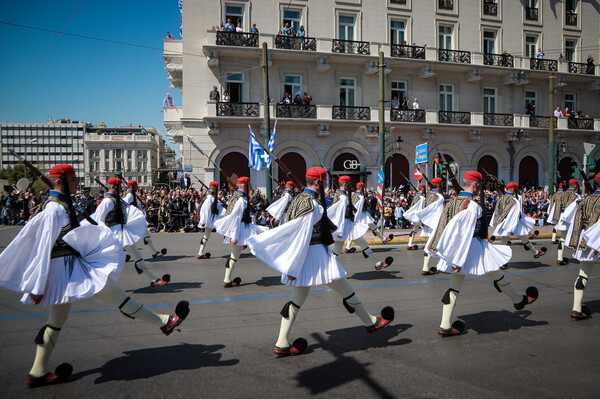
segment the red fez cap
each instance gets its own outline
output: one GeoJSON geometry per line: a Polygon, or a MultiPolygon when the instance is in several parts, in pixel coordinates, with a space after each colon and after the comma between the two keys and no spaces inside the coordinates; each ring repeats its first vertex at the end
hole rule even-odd
{"type": "Polygon", "coordinates": [[[597,173],[594,178],[594,181],[600,181],[600,173],[597,173]]]}
{"type": "Polygon", "coordinates": [[[559,185],[559,187],[564,188],[566,185],[566,183],[564,182],[560,182],[559,185]]]}
{"type": "Polygon", "coordinates": [[[443,182],[443,179],[439,177],[433,179],[432,178],[431,183],[435,185],[440,184],[443,182]]]}
{"type": "Polygon", "coordinates": [[[424,183],[420,183],[422,184],[419,184],[419,188],[425,188],[426,185],[424,183]]]}
{"type": "Polygon", "coordinates": [[[317,167],[312,167],[307,170],[305,177],[308,179],[315,180],[319,180],[323,179],[327,176],[327,172],[323,168],[317,167]]]}
{"type": "Polygon", "coordinates": [[[570,179],[569,182],[569,184],[575,185],[579,185],[579,180],[575,179],[570,179]]]}
{"type": "Polygon", "coordinates": [[[466,179],[476,181],[480,181],[482,178],[482,174],[476,171],[469,171],[464,174],[464,179],[466,179]]]}
{"type": "Polygon", "coordinates": [[[511,189],[518,188],[519,185],[517,183],[513,182],[509,182],[506,186],[507,189],[511,189]]]}
{"type": "Polygon", "coordinates": [[[217,182],[213,181],[214,182],[211,182],[210,181],[209,186],[214,187],[218,187],[219,184],[217,182]]]}
{"type": "Polygon", "coordinates": [[[65,164],[60,164],[62,165],[57,165],[51,168],[49,172],[49,176],[52,177],[71,176],[75,175],[75,172],[73,166],[65,164]]]}
{"type": "Polygon", "coordinates": [[[342,176],[340,176],[339,181],[341,183],[345,183],[350,182],[350,177],[346,175],[342,176]]]}
{"type": "Polygon", "coordinates": [[[295,186],[294,182],[292,181],[287,181],[286,184],[286,186],[295,186]]]}
{"type": "Polygon", "coordinates": [[[249,182],[250,181],[249,177],[243,176],[241,177],[239,177],[237,181],[237,184],[244,184],[249,182]]]}
{"type": "Polygon", "coordinates": [[[358,182],[356,185],[357,188],[362,188],[364,187],[364,183],[362,182],[358,182]]]}
{"type": "Polygon", "coordinates": [[[128,187],[129,186],[137,185],[137,181],[132,179],[133,180],[129,180],[127,183],[128,187]]]}
{"type": "Polygon", "coordinates": [[[121,184],[121,179],[120,179],[116,177],[113,177],[109,178],[107,183],[110,184],[114,184],[118,185],[121,184]]]}

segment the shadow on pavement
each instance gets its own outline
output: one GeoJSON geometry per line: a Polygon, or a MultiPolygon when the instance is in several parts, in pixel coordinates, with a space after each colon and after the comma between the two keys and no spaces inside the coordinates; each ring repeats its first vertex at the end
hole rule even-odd
{"type": "Polygon", "coordinates": [[[469,315],[464,315],[457,317],[466,323],[466,329],[481,334],[504,332],[512,330],[517,330],[523,327],[532,327],[550,324],[546,321],[539,321],[528,319],[532,312],[523,310],[521,311],[511,311],[503,310],[501,311],[486,311],[469,315]]]}
{"type": "Polygon", "coordinates": [[[269,276],[267,277],[263,277],[255,283],[257,286],[266,287],[281,285],[283,285],[281,282],[281,276],[269,276]]]}
{"type": "Polygon", "coordinates": [[[182,255],[164,255],[157,258],[151,258],[143,259],[147,262],[157,262],[168,261],[172,261],[189,257],[190,256],[182,255]]]}
{"type": "Polygon", "coordinates": [[[165,285],[158,287],[154,287],[148,286],[140,288],[133,290],[126,290],[126,292],[141,293],[147,294],[162,293],[166,293],[181,292],[187,289],[196,289],[201,288],[203,282],[172,282],[165,285]]]}
{"type": "Polygon", "coordinates": [[[517,269],[521,270],[539,268],[547,268],[551,266],[548,264],[543,263],[537,260],[533,260],[529,262],[509,262],[508,264],[509,268],[507,270],[513,269],[517,269]]]}
{"type": "Polygon", "coordinates": [[[174,346],[145,349],[124,352],[124,356],[110,360],[101,367],[73,374],[69,380],[76,381],[89,375],[100,374],[93,383],[98,384],[113,381],[131,381],[141,379],[145,379],[179,370],[193,370],[205,367],[214,367],[231,366],[239,363],[239,359],[221,360],[221,354],[216,352],[224,348],[224,345],[200,345],[183,344],[174,346]]]}
{"type": "MultiPolygon", "coordinates": [[[[360,280],[372,280],[387,279],[385,280],[394,279],[401,279],[405,278],[397,275],[401,272],[399,271],[390,271],[387,269],[379,270],[380,271],[375,270],[364,272],[355,273],[347,278],[349,279],[360,280]]],[[[389,267],[393,269],[394,264],[389,267]]]]}

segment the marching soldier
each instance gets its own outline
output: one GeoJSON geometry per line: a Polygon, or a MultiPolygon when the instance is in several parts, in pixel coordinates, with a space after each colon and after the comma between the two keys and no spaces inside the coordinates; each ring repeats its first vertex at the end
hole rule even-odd
{"type": "Polygon", "coordinates": [[[206,245],[215,226],[215,223],[223,209],[217,198],[218,192],[218,183],[213,181],[214,182],[209,183],[209,189],[206,193],[200,208],[198,223],[204,233],[200,243],[200,247],[198,252],[197,259],[208,259],[212,255],[208,252],[205,252],[206,245]]]}
{"type": "Polygon", "coordinates": [[[284,193],[281,198],[274,202],[265,209],[273,217],[275,224],[279,223],[283,221],[282,219],[287,209],[287,208],[293,197],[295,188],[293,181],[288,181],[285,188],[284,193]]]}
{"type": "MultiPolygon", "coordinates": [[[[564,209],[560,209],[561,198],[564,193],[563,189],[566,183],[562,182],[559,185],[558,190],[551,196],[548,208],[549,209],[547,223],[554,225],[558,223],[560,215],[564,209]]],[[[554,245],[558,244],[557,236],[557,232],[556,228],[553,228],[551,242],[554,245]]]]}
{"type": "MultiPolygon", "coordinates": [[[[422,182],[419,187],[420,192],[417,192],[413,198],[410,208],[404,213],[404,219],[410,220],[412,214],[421,210],[425,201],[425,193],[426,185],[422,182]]],[[[409,240],[407,246],[407,250],[414,250],[418,249],[418,245],[413,245],[413,241],[421,224],[418,223],[413,225],[413,229],[410,233],[409,240]]]]}
{"type": "MultiPolygon", "coordinates": [[[[560,198],[560,202],[555,205],[562,209],[555,228],[557,231],[566,232],[568,231],[576,209],[576,201],[581,198],[577,192],[579,188],[579,181],[575,179],[569,179],[569,187],[560,198]]],[[[562,266],[568,264],[568,258],[564,257],[564,251],[565,239],[562,232],[561,236],[558,240],[558,248],[557,265],[562,266]]]]}

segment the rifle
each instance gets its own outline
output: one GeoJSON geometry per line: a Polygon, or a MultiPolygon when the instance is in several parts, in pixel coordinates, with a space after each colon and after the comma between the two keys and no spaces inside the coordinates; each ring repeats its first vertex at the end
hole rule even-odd
{"type": "Polygon", "coordinates": [[[255,134],[250,133],[254,138],[261,148],[279,165],[286,175],[288,177],[302,190],[306,187],[302,183],[287,167],[280,159],[274,156],[272,152],[261,143],[254,135],[255,134]]]}
{"type": "Polygon", "coordinates": [[[232,180],[230,175],[228,174],[222,169],[207,155],[194,143],[192,142],[191,138],[188,134],[188,138],[190,142],[190,144],[193,144],[196,149],[210,161],[213,166],[219,169],[221,173],[225,176],[228,182],[232,187],[234,189],[238,188],[237,187],[237,183],[232,180]]]}
{"type": "Polygon", "coordinates": [[[428,185],[430,189],[434,187],[433,185],[427,177],[424,171],[421,171],[422,174],[428,185]]]}
{"type": "Polygon", "coordinates": [[[249,196],[249,190],[248,183],[245,183],[245,198],[247,202],[247,204],[243,212],[241,220],[244,223],[249,224],[252,222],[251,213],[251,208],[249,196]]]}
{"type": "Polygon", "coordinates": [[[576,161],[576,162],[579,166],[581,177],[584,181],[584,186],[587,193],[587,194],[591,194],[594,192],[594,188],[592,186],[589,182],[587,175],[584,171],[583,165],[572,153],[568,152],[572,159],[576,161]]]}
{"type": "Polygon", "coordinates": [[[431,140],[433,143],[436,149],[439,158],[446,170],[451,182],[456,195],[459,195],[462,190],[462,188],[458,182],[455,176],[444,157],[443,157],[436,144],[434,140],[431,137],[431,140]]]}
{"type": "MultiPolygon", "coordinates": [[[[482,214],[479,229],[477,233],[479,238],[483,240],[488,240],[488,222],[486,208],[485,204],[484,181],[482,181],[480,185],[479,192],[479,199],[480,205],[482,209],[482,214]]],[[[484,171],[487,176],[491,176],[485,170],[484,171]]]]}
{"type": "MultiPolygon", "coordinates": [[[[11,149],[8,149],[10,153],[22,162],[31,172],[42,180],[50,189],[54,189],[54,185],[51,180],[47,177],[32,164],[24,158],[11,149]]],[[[83,209],[82,214],[89,223],[93,225],[98,225],[98,223],[90,217],[88,213],[83,209]]],[[[69,190],[68,185],[66,185],[65,190],[67,192],[70,203],[70,208],[73,208],[69,190]]]]}
{"type": "Polygon", "coordinates": [[[323,213],[320,222],[320,230],[322,237],[323,244],[326,246],[333,244],[334,242],[331,229],[332,229],[332,224],[328,217],[327,212],[327,206],[325,196],[325,191],[323,181],[319,179],[319,194],[322,201],[323,213]]]}
{"type": "Polygon", "coordinates": [[[96,182],[103,188],[108,192],[109,188],[104,184],[102,183],[98,177],[95,177],[95,182],[96,182]]]}
{"type": "Polygon", "coordinates": [[[492,182],[495,186],[497,190],[501,192],[504,196],[505,192],[505,186],[504,182],[500,180],[495,176],[489,173],[482,166],[482,169],[486,176],[490,178],[492,182]]]}
{"type": "MultiPolygon", "coordinates": [[[[210,188],[203,183],[197,176],[193,175],[192,175],[202,186],[208,190],[210,190],[210,188]]],[[[227,203],[225,202],[220,198],[216,195],[217,199],[226,207],[227,207],[227,203]]],[[[217,194],[219,193],[215,193],[217,194]]]]}
{"type": "Polygon", "coordinates": [[[410,180],[411,179],[409,179],[402,173],[403,172],[399,170],[399,172],[405,179],[415,191],[418,191],[417,187],[414,186],[410,180]]]}

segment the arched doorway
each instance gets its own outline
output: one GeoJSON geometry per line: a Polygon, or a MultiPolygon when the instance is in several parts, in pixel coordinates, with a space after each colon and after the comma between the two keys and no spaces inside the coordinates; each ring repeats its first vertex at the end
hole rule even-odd
{"type": "Polygon", "coordinates": [[[408,160],[403,154],[396,153],[386,159],[384,173],[385,171],[385,187],[389,187],[396,188],[402,185],[407,185],[408,183],[405,177],[402,176],[402,174],[407,177],[411,176],[409,169],[409,164],[408,160]]]}
{"type": "Polygon", "coordinates": [[[342,175],[346,175],[350,176],[352,185],[355,186],[360,180],[361,182],[360,163],[358,157],[351,153],[343,153],[336,157],[333,164],[332,179],[335,179],[337,182],[332,185],[337,188],[338,186],[337,179],[342,175]]]}
{"type": "Polygon", "coordinates": [[[574,169],[572,169],[576,166],[576,162],[570,157],[565,157],[559,161],[557,169],[560,176],[556,176],[557,181],[554,183],[559,184],[559,180],[563,181],[567,181],[572,178],[574,173],[574,169]]]}
{"type": "MultiPolygon", "coordinates": [[[[225,155],[222,159],[220,163],[220,168],[231,177],[234,182],[237,181],[237,177],[244,176],[250,176],[250,171],[248,165],[248,161],[247,157],[243,154],[239,152],[232,152],[225,155]]],[[[220,171],[220,187],[223,188],[227,187],[227,177],[220,171]]],[[[235,185],[234,187],[233,184],[229,184],[229,189],[235,189],[235,185]]]]}
{"type": "Polygon", "coordinates": [[[485,176],[485,171],[493,176],[498,177],[498,163],[494,157],[489,155],[484,155],[478,162],[477,167],[477,171],[481,173],[485,176]]]}
{"type": "Polygon", "coordinates": [[[530,156],[525,156],[521,161],[519,165],[519,183],[522,188],[534,186],[537,187],[539,186],[538,170],[538,163],[534,158],[530,156]]]}
{"type": "MultiPolygon", "coordinates": [[[[307,168],[306,163],[304,159],[300,154],[294,152],[290,152],[283,155],[280,159],[291,172],[295,176],[302,182],[302,184],[306,185],[306,181],[305,176],[307,168]]],[[[277,174],[279,181],[284,182],[291,180],[279,165],[277,165],[277,174]]]]}

